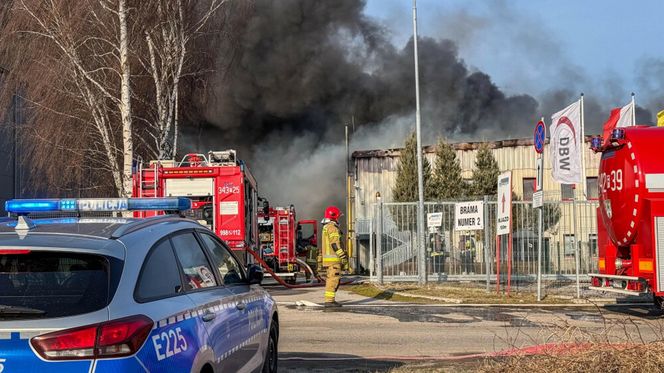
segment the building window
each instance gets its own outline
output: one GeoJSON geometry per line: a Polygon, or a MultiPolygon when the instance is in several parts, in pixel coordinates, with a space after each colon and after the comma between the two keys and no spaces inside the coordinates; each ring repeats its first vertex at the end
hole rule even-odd
{"type": "Polygon", "coordinates": [[[523,184],[523,200],[526,201],[532,201],[533,195],[533,193],[535,189],[536,183],[536,179],[534,178],[523,178],[522,182],[523,184]]]}
{"type": "Polygon", "coordinates": [[[597,256],[598,241],[597,240],[597,234],[589,234],[589,245],[590,255],[593,256],[597,256]]]}
{"type": "Polygon", "coordinates": [[[599,198],[598,191],[598,178],[596,177],[587,177],[586,180],[586,187],[587,199],[590,200],[596,200],[599,198]]]}
{"type": "Polygon", "coordinates": [[[564,252],[565,256],[574,256],[576,252],[574,245],[575,245],[575,236],[572,234],[565,234],[564,237],[564,252]]]}
{"type": "Polygon", "coordinates": [[[573,200],[574,198],[574,184],[561,184],[561,199],[564,200],[573,200]]]}

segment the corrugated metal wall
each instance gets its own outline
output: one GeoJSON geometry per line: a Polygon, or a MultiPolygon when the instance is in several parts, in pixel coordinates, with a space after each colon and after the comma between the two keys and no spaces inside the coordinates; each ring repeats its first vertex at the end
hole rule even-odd
{"type": "MultiPolygon", "coordinates": [[[[572,265],[574,261],[574,248],[578,244],[586,271],[593,262],[592,257],[596,255],[597,231],[596,209],[594,203],[573,203],[569,200],[561,201],[561,186],[552,180],[548,143],[544,151],[545,158],[544,183],[545,200],[551,201],[550,206],[557,205],[560,213],[558,222],[545,233],[544,237],[548,242],[550,255],[558,259],[551,267],[559,271],[572,265]]],[[[399,155],[399,150],[356,152],[353,157],[356,173],[355,218],[361,221],[373,220],[376,209],[376,193],[380,192],[383,202],[392,202],[392,188],[395,182],[399,155]]],[[[518,198],[523,198],[523,178],[536,178],[535,153],[532,146],[532,141],[524,140],[509,140],[490,143],[493,147],[492,151],[501,171],[512,170],[513,189],[518,198]]],[[[462,169],[462,176],[467,179],[471,179],[477,153],[478,143],[455,145],[457,156],[462,169]]],[[[585,159],[586,177],[597,177],[600,158],[600,154],[594,154],[586,143],[585,150],[585,159]]],[[[369,251],[368,243],[363,241],[368,234],[357,230],[360,240],[360,251],[369,251]]],[[[433,148],[429,147],[426,152],[426,157],[433,165],[435,158],[433,148]]],[[[583,190],[581,186],[574,192],[579,200],[583,199],[583,190]]],[[[370,226],[361,224],[357,226],[370,226]]]]}
{"type": "MultiPolygon", "coordinates": [[[[384,202],[392,202],[392,189],[396,179],[396,171],[399,160],[399,151],[386,151],[374,156],[356,155],[363,152],[355,152],[353,160],[356,172],[356,179],[355,217],[359,219],[373,216],[371,205],[376,202],[376,193],[379,192],[384,202]]],[[[535,178],[536,174],[535,163],[535,153],[532,146],[522,144],[529,142],[524,140],[519,145],[498,147],[492,150],[501,171],[512,170],[513,190],[520,199],[523,195],[523,178],[535,178]]],[[[547,143],[544,152],[545,156],[544,185],[545,196],[549,199],[560,199],[561,191],[560,185],[553,181],[551,174],[551,164],[548,156],[549,148],[547,143]]],[[[462,176],[469,180],[472,176],[477,152],[476,145],[472,150],[457,149],[456,153],[462,169],[462,176]]],[[[586,177],[597,177],[600,158],[600,154],[594,154],[586,143],[585,149],[585,159],[586,177]]],[[[429,162],[433,165],[435,161],[435,155],[430,147],[425,155],[429,162]]],[[[582,198],[582,189],[580,185],[576,191],[578,198],[582,198]]]]}

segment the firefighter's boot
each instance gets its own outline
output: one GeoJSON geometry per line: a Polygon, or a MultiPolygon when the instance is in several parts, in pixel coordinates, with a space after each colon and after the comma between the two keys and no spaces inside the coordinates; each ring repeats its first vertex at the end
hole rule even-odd
{"type": "Polygon", "coordinates": [[[335,301],[331,302],[325,302],[324,305],[325,308],[338,308],[343,306],[339,303],[335,301]]]}
{"type": "Polygon", "coordinates": [[[328,306],[328,302],[332,306],[339,306],[335,299],[337,290],[338,290],[340,282],[341,264],[332,264],[327,267],[327,271],[325,293],[325,305],[328,306]]]}

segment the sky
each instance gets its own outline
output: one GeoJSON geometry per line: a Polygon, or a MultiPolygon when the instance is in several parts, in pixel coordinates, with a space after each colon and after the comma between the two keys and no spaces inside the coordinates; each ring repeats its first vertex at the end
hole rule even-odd
{"type": "MultiPolygon", "coordinates": [[[[637,104],[657,105],[659,98],[655,97],[662,85],[650,80],[662,80],[661,75],[651,78],[657,72],[664,73],[661,68],[664,55],[664,23],[660,20],[664,12],[664,0],[625,1],[613,0],[542,0],[480,1],[458,0],[418,0],[418,33],[423,36],[452,39],[458,43],[460,55],[468,66],[488,73],[499,87],[510,94],[527,93],[537,96],[551,89],[565,87],[582,91],[587,95],[593,95],[608,105],[617,106],[627,103],[632,91],[636,94],[637,104]]],[[[366,14],[379,20],[397,45],[403,45],[412,34],[412,0],[367,0],[366,14]]]]}

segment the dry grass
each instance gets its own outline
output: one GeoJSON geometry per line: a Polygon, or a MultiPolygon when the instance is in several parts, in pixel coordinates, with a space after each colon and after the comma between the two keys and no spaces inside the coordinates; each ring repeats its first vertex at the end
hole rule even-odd
{"type": "Polygon", "coordinates": [[[488,373],[500,373],[504,372],[519,373],[530,373],[540,371],[550,373],[597,372],[629,373],[634,372],[662,372],[664,368],[664,341],[650,343],[636,344],[626,346],[594,345],[582,350],[552,353],[530,356],[515,356],[507,358],[488,360],[478,371],[488,373]]]}
{"type": "Polygon", "coordinates": [[[430,361],[428,362],[424,362],[410,363],[390,370],[389,373],[408,373],[415,372],[438,373],[465,373],[476,372],[482,368],[482,362],[473,361],[465,362],[440,362],[430,361]]]}
{"type": "Polygon", "coordinates": [[[360,284],[358,285],[354,285],[344,286],[344,290],[350,291],[357,294],[368,297],[383,300],[388,300],[398,302],[419,303],[423,304],[432,302],[428,299],[412,297],[408,297],[396,294],[392,292],[383,290],[371,284],[360,284]]]}
{"type": "Polygon", "coordinates": [[[471,372],[494,373],[531,373],[535,372],[558,373],[599,372],[619,373],[664,372],[664,318],[657,313],[636,317],[628,315],[606,314],[603,308],[597,307],[598,322],[575,322],[561,317],[561,322],[540,328],[532,335],[528,335],[529,331],[525,328],[506,329],[510,333],[503,337],[495,337],[513,348],[488,354],[483,358],[471,359],[457,365],[446,360],[414,363],[406,364],[391,371],[393,373],[416,372],[471,372]]]}
{"type": "Polygon", "coordinates": [[[470,372],[493,373],[534,373],[538,372],[555,373],[579,373],[584,372],[628,373],[659,372],[664,371],[664,341],[629,346],[613,347],[603,345],[595,345],[583,350],[560,353],[553,353],[538,355],[525,355],[487,359],[483,361],[453,363],[436,361],[411,363],[392,369],[390,373],[430,372],[441,373],[463,373],[470,372]]]}
{"type": "MultiPolygon", "coordinates": [[[[348,286],[345,289],[364,296],[380,299],[418,303],[441,303],[488,304],[532,304],[537,303],[536,294],[513,292],[508,297],[504,294],[497,294],[495,291],[487,292],[485,288],[480,288],[470,284],[442,285],[436,284],[432,284],[422,287],[411,284],[405,284],[393,283],[382,287],[372,284],[367,284],[348,286]],[[419,296],[439,298],[441,299],[417,298],[419,296]]],[[[545,297],[541,303],[550,304],[557,304],[568,303],[568,300],[555,297],[545,297]]]]}
{"type": "Polygon", "coordinates": [[[486,359],[478,371],[488,373],[514,372],[519,373],[543,372],[552,373],[598,372],[624,373],[631,372],[664,372],[664,323],[658,317],[648,320],[629,316],[606,318],[601,308],[597,308],[598,314],[603,318],[603,325],[595,328],[572,326],[567,323],[553,328],[546,328],[539,331],[537,337],[531,339],[530,345],[540,345],[534,348],[517,349],[499,356],[486,359]]]}

